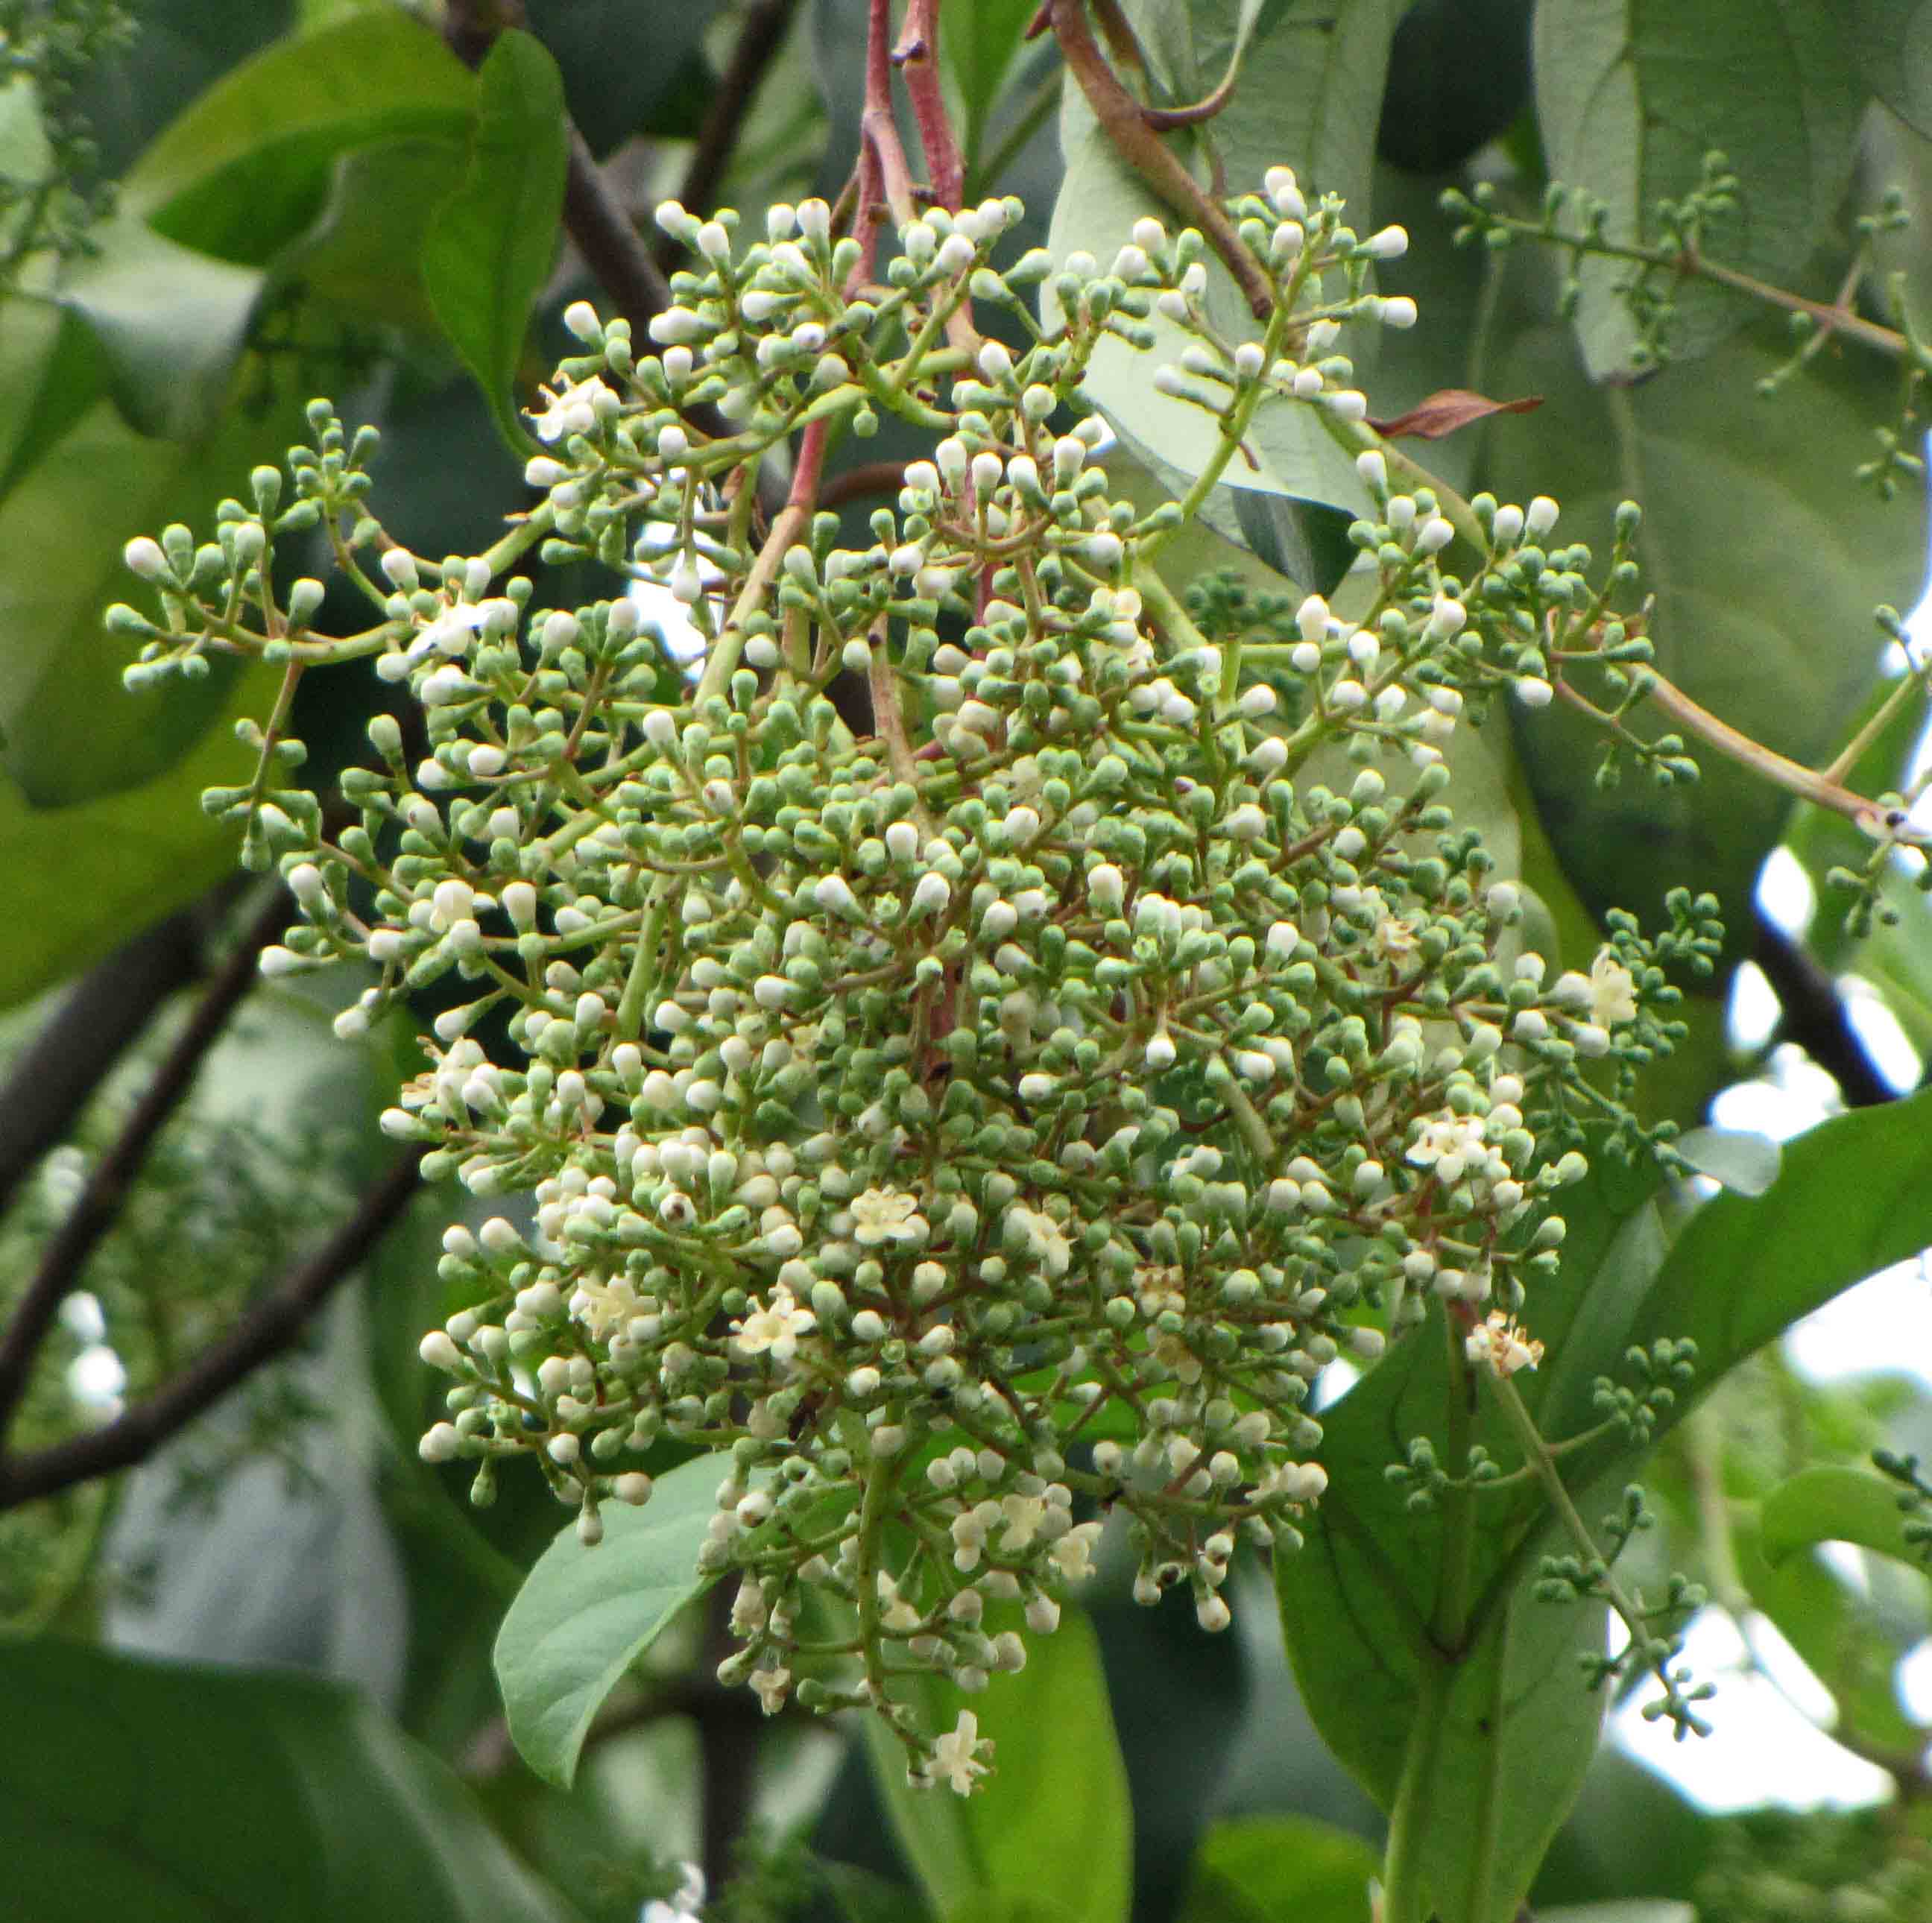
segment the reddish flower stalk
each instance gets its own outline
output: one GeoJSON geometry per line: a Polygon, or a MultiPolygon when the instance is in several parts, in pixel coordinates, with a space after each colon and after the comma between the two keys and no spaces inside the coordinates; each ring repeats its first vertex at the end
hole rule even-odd
{"type": "Polygon", "coordinates": [[[952,212],[960,208],[964,192],[964,162],[945,104],[939,65],[939,16],[943,0],[909,0],[902,38],[891,56],[902,71],[917,124],[928,170],[932,202],[952,212]]]}

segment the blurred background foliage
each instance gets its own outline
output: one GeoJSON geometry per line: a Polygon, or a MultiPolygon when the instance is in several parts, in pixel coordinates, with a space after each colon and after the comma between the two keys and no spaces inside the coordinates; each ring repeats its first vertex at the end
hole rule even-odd
{"type": "MultiPolygon", "coordinates": [[[[437,1278],[438,1235],[461,1198],[385,1178],[374,1126],[412,1049],[400,1028],[346,1048],[328,1018],[360,985],[338,976],[242,992],[270,934],[232,838],[196,805],[242,765],[226,724],[254,698],[244,677],[212,675],[194,699],[123,692],[102,612],[128,537],[176,520],[202,526],[249,467],[278,459],[313,393],[382,431],[376,472],[388,524],[418,553],[466,552],[524,499],[517,410],[561,350],[570,301],[626,297],[566,216],[570,169],[590,165],[650,245],[652,201],[674,192],[698,210],[836,194],[856,143],[866,0],[527,0],[526,34],[480,74],[461,58],[503,22],[400,0],[10,0],[0,8],[0,1312],[16,1316],[73,1223],[92,1222],[45,1340],[26,1346],[0,1460],[0,1859],[33,1916],[632,1918],[698,1860],[722,1887],[714,1914],[867,1923],[964,1915],[1045,1923],[1360,1918],[1381,1820],[1303,1706],[1264,1578],[1234,1634],[1201,1634],[1185,1602],[1134,1609],[1112,1567],[1090,1599],[1090,1640],[1067,1638],[1006,1713],[1029,1754],[1025,1797],[968,1807],[938,1868],[845,1730],[778,1719],[709,1681],[719,1624],[694,1611],[658,1640],[592,1727],[584,1768],[565,1792],[519,1760],[504,1726],[490,1648],[559,1514],[533,1477],[473,1510],[414,1444],[439,1393],[414,1355],[453,1304],[437,1278]],[[298,1292],[274,1341],[192,1421],[127,1423],[277,1293],[346,1217],[374,1245],[349,1288],[298,1292]],[[61,1481],[62,1450],[119,1424],[130,1453],[61,1481]]],[[[1563,502],[1566,533],[1606,544],[1616,501],[1644,499],[1660,663],[1690,694],[1779,751],[1823,760],[1850,737],[1898,672],[1868,611],[1913,604],[1925,572],[1918,490],[1886,503],[1851,478],[1897,413],[1899,369],[1882,358],[1830,345],[1774,400],[1758,396],[1790,346],[1784,316],[1700,285],[1684,302],[1675,358],[1642,374],[1611,275],[1586,274],[1573,317],[1548,251],[1456,248],[1441,190],[1487,181],[1534,218],[1550,171],[1612,202],[1616,231],[1693,185],[1712,147],[1730,155],[1744,211],[1712,252],[1820,302],[1898,322],[1932,280],[1923,226],[1886,234],[1877,265],[1853,255],[1856,221],[1888,187],[1916,209],[1932,177],[1917,8],[1880,0],[1703,0],[1694,28],[1606,0],[1130,4],[1150,98],[1208,94],[1238,52],[1233,104],[1185,137],[1232,181],[1288,159],[1349,196],[1360,230],[1402,221],[1413,237],[1389,290],[1424,309],[1414,334],[1388,334],[1370,388],[1391,418],[1444,387],[1542,404],[1460,431],[1424,456],[1457,485],[1563,502]]],[[[1925,1358],[1835,1387],[1774,1348],[1732,1373],[1647,1472],[1660,1524],[1632,1553],[1689,1569],[1741,1627],[1748,1663],[1873,1765],[1889,1793],[1852,1813],[1712,1814],[1628,1754],[1606,1747],[1533,1894],[1536,1915],[1574,1923],[1904,1920],[1932,1915],[1927,1705],[1899,1688],[1931,1630],[1924,1578],[1894,1544],[1821,1553],[1843,1510],[1786,1492],[1800,1471],[1932,1446],[1925,1358]]],[[[1909,1090],[1932,1047],[1932,906],[1898,891],[1901,919],[1854,944],[1825,880],[1860,838],[1835,818],[1707,758],[1690,800],[1594,778],[1600,744],[1580,723],[1540,716],[1494,748],[1484,802],[1548,915],[1545,946],[1586,965],[1608,907],[1688,879],[1723,896],[1732,949],[1656,1100],[1658,1114],[1770,1115],[1809,1073],[1816,1100],[1853,1108],[1909,1090]]],[[[1119,164],[1092,140],[1048,36],[1027,38],[1034,0],[950,0],[944,70],[966,150],[969,189],[1027,201],[1016,246],[1117,238],[1119,164]]],[[[1280,485],[1231,500],[1201,563],[1298,593],[1321,569],[1345,502],[1294,448],[1268,448],[1280,485]]],[[[371,674],[305,682],[298,722],[327,782],[390,695],[371,674]]],[[[1870,743],[1852,778],[1866,793],[1901,786],[1922,748],[1912,713],[1870,743]]],[[[906,457],[891,428],[830,470],[906,457]]],[[[589,592],[568,571],[538,574],[538,604],[589,592]]],[[[1136,398],[1100,397],[1132,445],[1136,398]]]]}

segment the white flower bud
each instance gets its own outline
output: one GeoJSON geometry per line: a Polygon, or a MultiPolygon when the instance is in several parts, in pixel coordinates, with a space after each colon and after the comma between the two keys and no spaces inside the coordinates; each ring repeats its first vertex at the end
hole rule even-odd
{"type": "Polygon", "coordinates": [[[154,582],[172,575],[160,544],[151,537],[142,536],[129,540],[123,550],[124,562],[129,570],[143,579],[154,582]]]}
{"type": "Polygon", "coordinates": [[[1546,496],[1537,496],[1529,504],[1525,515],[1525,526],[1533,538],[1540,540],[1553,529],[1558,520],[1560,511],[1557,502],[1546,496]]]}
{"type": "Polygon", "coordinates": [[[448,1372],[454,1372],[460,1368],[463,1359],[455,1342],[445,1330],[434,1330],[424,1335],[419,1344],[418,1352],[421,1360],[429,1366],[448,1372]]]}
{"type": "Polygon", "coordinates": [[[1358,250],[1377,260],[1388,260],[1402,257],[1408,248],[1408,237],[1406,230],[1400,225],[1390,225],[1360,243],[1358,250]]]}
{"type": "Polygon", "coordinates": [[[427,1463],[438,1464],[454,1461],[460,1450],[461,1437],[454,1425],[446,1421],[436,1423],[421,1438],[418,1445],[419,1456],[427,1463]]]}

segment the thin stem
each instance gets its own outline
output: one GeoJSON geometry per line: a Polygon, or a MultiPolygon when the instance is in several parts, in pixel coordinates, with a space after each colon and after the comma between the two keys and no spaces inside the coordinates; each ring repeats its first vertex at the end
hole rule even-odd
{"type": "Polygon", "coordinates": [[[926,158],[933,204],[956,212],[962,205],[964,172],[962,158],[946,108],[939,64],[939,20],[943,0],[908,0],[902,37],[891,56],[904,77],[926,158]]]}
{"type": "Polygon", "coordinates": [[[294,908],[285,890],[278,886],[214,980],[116,1140],[98,1165],[43,1254],[41,1262],[0,1337],[0,1443],[9,1432],[31,1381],[33,1367],[62,1303],[77,1283],[88,1258],[118,1218],[135,1180],[160,1130],[186,1095],[202,1061],[256,980],[260,952],[289,924],[294,908]]]}
{"type": "MultiPolygon", "coordinates": [[[[1640,1648],[1654,1640],[1642,1610],[1618,1582],[1574,1503],[1532,1416],[1509,1376],[1492,1370],[1489,1381],[1498,1402],[1515,1432],[1526,1460],[1563,1529],[1587,1568],[1601,1571],[1598,1580],[1603,1597],[1622,1621],[1634,1643],[1640,1648]]],[[[1663,1662],[1650,1665],[1660,1681],[1675,1695],[1675,1689],[1663,1662]]]]}
{"type": "Polygon", "coordinates": [[[250,1375],[295,1345],[316,1311],[375,1246],[421,1186],[418,1151],[406,1155],[366,1192],[356,1211],[322,1248],[292,1270],[278,1287],[246,1312],[233,1328],[158,1390],[101,1427],[34,1453],[0,1459],[0,1512],[140,1463],[250,1375]]]}
{"type": "Polygon", "coordinates": [[[0,1096],[0,1214],[43,1155],[63,1138],[93,1093],[170,997],[196,979],[202,962],[201,913],[191,908],[168,916],[116,950],[79,980],[15,1061],[0,1096]]]}
{"type": "Polygon", "coordinates": [[[1472,1616],[1477,1495],[1468,1478],[1468,1459],[1473,1434],[1474,1384],[1461,1327],[1454,1313],[1445,1312],[1443,1324],[1448,1349],[1450,1380],[1446,1453],[1460,1480],[1446,1492],[1442,1503],[1444,1526],[1443,1561],[1434,1622],[1435,1636],[1444,1652],[1459,1652],[1466,1646],[1472,1616]]]}
{"type": "Polygon", "coordinates": [[[1905,334],[1860,316],[1846,306],[1844,296],[1834,303],[1811,299],[1713,260],[1694,247],[1673,248],[1618,242],[1560,230],[1515,216],[1497,214],[1486,209],[1480,218],[1489,227],[1598,257],[1617,260],[1723,285],[1785,311],[1808,314],[1827,331],[1839,332],[1894,358],[1920,359],[1920,355],[1905,334]]]}
{"type": "Polygon", "coordinates": [[[1866,751],[1880,737],[1909,703],[1926,693],[1925,682],[1910,664],[1906,673],[1871,716],[1822,772],[1824,779],[1842,784],[1866,751]]]}
{"type": "MultiPolygon", "coordinates": [[[[878,167],[881,193],[896,223],[902,226],[916,218],[917,212],[910,172],[892,106],[891,92],[890,0],[869,0],[865,98],[861,120],[861,138],[878,167]]],[[[862,200],[860,220],[866,212],[862,200]]]]}
{"type": "Polygon", "coordinates": [[[1084,0],[1052,0],[1050,22],[1064,58],[1107,136],[1126,164],[1166,202],[1198,227],[1235,279],[1256,319],[1267,319],[1276,310],[1275,292],[1268,278],[1223,211],[1144,118],[1144,108],[1118,78],[1094,37],[1084,0]]]}

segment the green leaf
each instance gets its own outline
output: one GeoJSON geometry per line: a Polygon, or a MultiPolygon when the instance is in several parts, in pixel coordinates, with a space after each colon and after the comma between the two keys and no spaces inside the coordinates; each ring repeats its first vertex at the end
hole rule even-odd
{"type": "MultiPolygon", "coordinates": [[[[1540,1490],[1525,1482],[1482,1496],[1466,1538],[1456,1526],[1453,1498],[1418,1517],[1382,1472],[1413,1437],[1426,1436],[1451,1474],[1462,1457],[1445,1338],[1432,1317],[1326,1415],[1321,1457],[1332,1479],[1302,1554],[1276,1560],[1287,1646],[1312,1717],[1337,1755],[1384,1807],[1411,1811],[1411,1847],[1438,1906],[1462,1923],[1507,1923],[1582,1779],[1595,1744],[1600,1702],[1584,1693],[1574,1657],[1602,1647],[1601,1611],[1538,1604],[1528,1594],[1538,1556],[1558,1545],[1540,1490]],[[1457,1598],[1472,1599],[1463,1634],[1454,1634],[1457,1598]],[[1534,1780],[1536,1798],[1516,1796],[1511,1786],[1534,1780]]],[[[1667,1249],[1656,1209],[1612,1188],[1608,1170],[1566,1195],[1564,1271],[1528,1304],[1525,1320],[1550,1348],[1542,1370],[1519,1382],[1547,1440],[1563,1442],[1594,1426],[1591,1386],[1598,1375],[1622,1378],[1626,1348],[1689,1336],[1699,1346],[1696,1384],[1658,1418],[1660,1438],[1738,1362],[1846,1287],[1932,1243],[1932,1094],[1828,1121],[1786,1146],[1778,1178],[1756,1198],[1726,1192],[1700,1206],[1667,1249]]],[[[1562,1457],[1563,1478],[1587,1521],[1640,1468],[1644,1454],[1612,1430],[1562,1457]]],[[[1507,1472],[1521,1458],[1486,1396],[1467,1429],[1507,1472]]]]}
{"type": "Polygon", "coordinates": [[[1799,1471],[1773,1488],[1763,1499],[1760,1515],[1760,1540],[1766,1558],[1774,1568],[1800,1550],[1830,1540],[1850,1543],[1924,1568],[1925,1546],[1906,1541],[1904,1526],[1909,1516],[1900,1507],[1900,1485],[1875,1473],[1841,1466],[1818,1466],[1799,1471]]]}
{"type": "Polygon", "coordinates": [[[442,328],[424,284],[421,264],[424,242],[440,208],[463,187],[469,166],[466,145],[452,140],[411,139],[362,147],[343,155],[335,165],[326,202],[313,228],[278,260],[278,274],[296,278],[305,296],[328,303],[356,318],[392,323],[431,338],[442,328]]]}
{"type": "Polygon", "coordinates": [[[408,136],[467,137],[477,103],[477,82],[431,28],[398,8],[356,14],[312,34],[278,40],[205,92],[148,147],[121,184],[119,208],[173,239],[244,265],[265,266],[311,224],[326,200],[332,167],[339,155],[358,146],[408,136]]]}
{"type": "MultiPolygon", "coordinates": [[[[1070,1606],[1052,1638],[1029,1640],[1028,1663],[1019,1674],[997,1676],[985,1694],[968,1696],[942,1678],[922,1678],[914,1687],[926,1727],[951,1730],[963,1710],[977,1716],[980,1735],[994,1739],[993,1771],[966,1797],[943,1786],[916,1790],[907,1781],[905,1750],[880,1718],[868,1716],[862,1724],[875,1778],[904,1852],[935,1911],[952,1921],[999,1915],[1016,1923],[1126,1923],[1132,1902],[1131,1817],[1126,1774],[1109,1709],[1096,1638],[1084,1613],[1070,1606]]],[[[990,1612],[987,1631],[1018,1625],[1017,1610],[990,1612]]]]}
{"type": "MultiPolygon", "coordinates": [[[[1288,1652],[1310,1714],[1331,1749],[1384,1810],[1412,1811],[1407,1844],[1438,1910],[1457,1923],[1510,1923],[1598,1748],[1602,1699],[1586,1691],[1576,1661],[1580,1652],[1603,1648],[1604,1612],[1598,1604],[1566,1610],[1536,1602],[1528,1591],[1544,1522],[1537,1504],[1486,1498],[1474,1540],[1474,1594],[1483,1604],[1461,1640],[1444,1640],[1432,1627],[1455,1556],[1442,1515],[1412,1518],[1383,1472],[1408,1438],[1427,1434],[1448,1466],[1448,1380],[1442,1330],[1430,1325],[1407,1340],[1327,1417],[1322,1457],[1332,1480],[1300,1553],[1276,1558],[1276,1577],[1288,1652]]],[[[1498,1424],[1483,1426],[1478,1436],[1506,1468],[1516,1460],[1498,1424]]]]}
{"type": "Polygon", "coordinates": [[[0,501],[104,392],[107,375],[104,357],[87,325],[51,303],[18,297],[0,296],[0,501]]]}
{"type": "Polygon", "coordinates": [[[646,1650],[684,1606],[704,1593],[716,1579],[697,1572],[698,1558],[716,1506],[716,1489],[729,1464],[715,1455],[698,1457],[658,1478],[650,1502],[640,1509],[614,1502],[602,1507],[605,1538],[593,1550],[580,1544],[574,1522],[561,1531],[532,1569],[504,1618],[494,1657],[512,1739],[532,1770],[548,1782],[568,1787],[592,1718],[632,1663],[646,1650]]]}
{"type": "MultiPolygon", "coordinates": [[[[236,838],[232,826],[208,820],[197,805],[205,788],[246,779],[254,759],[217,726],[165,772],[143,783],[50,812],[33,806],[16,782],[0,772],[0,874],[4,874],[10,928],[0,951],[0,1009],[28,1000],[124,943],[132,932],[196,897],[235,868],[236,838]]],[[[266,712],[274,693],[273,672],[256,670],[235,679],[220,719],[266,712]]],[[[98,698],[134,705],[133,698],[116,690],[98,698]]]]}
{"type": "Polygon", "coordinates": [[[149,440],[132,431],[106,402],[99,402],[47,452],[0,506],[0,631],[10,638],[0,654],[0,723],[8,742],[0,762],[31,806],[56,808],[142,785],[172,766],[202,734],[227,698],[233,663],[221,661],[206,679],[131,696],[122,688],[120,676],[133,653],[127,641],[104,632],[102,611],[112,601],[145,598],[122,559],[126,540],[178,519],[206,532],[216,505],[258,461],[277,460],[302,431],[298,403],[286,400],[259,418],[231,408],[213,434],[191,444],[149,440]]]}
{"type": "Polygon", "coordinates": [[[963,111],[960,132],[961,146],[969,172],[978,164],[994,104],[1024,45],[1024,31],[1037,10],[1036,0],[976,0],[976,4],[949,11],[943,18],[940,37],[941,58],[958,88],[963,111]]]}
{"type": "Polygon", "coordinates": [[[528,0],[526,25],[554,59],[560,70],[572,120],[599,160],[640,132],[664,134],[669,130],[653,123],[653,115],[672,92],[692,56],[702,57],[705,34],[721,10],[718,0],[677,0],[675,4],[638,5],[636,0],[528,0]]]}
{"type": "Polygon", "coordinates": [[[1932,134],[1932,4],[1927,0],[1826,0],[1826,6],[1846,40],[1862,83],[1894,112],[1922,133],[1932,134]]]}
{"type": "MultiPolygon", "coordinates": [[[[1396,9],[1386,0],[1367,0],[1344,10],[1279,0],[1260,10],[1221,1],[1183,10],[1142,6],[1134,14],[1144,44],[1163,56],[1171,88],[1188,100],[1210,90],[1222,76],[1244,31],[1252,28],[1240,82],[1227,107],[1206,124],[1173,135],[1170,144],[1198,179],[1225,178],[1232,193],[1257,184],[1270,164],[1292,164],[1313,188],[1346,194],[1353,224],[1366,230],[1375,120],[1396,9]]],[[[1348,553],[1336,544],[1336,528],[1371,506],[1349,452],[1332,436],[1312,406],[1276,400],[1256,414],[1244,454],[1232,462],[1202,518],[1282,572],[1316,587],[1348,553]]],[[[1210,464],[1220,430],[1204,411],[1157,394],[1150,382],[1156,366],[1178,358],[1184,337],[1156,315],[1155,349],[1143,355],[1109,336],[1091,362],[1085,392],[1137,457],[1179,492],[1210,464]]],[[[1173,227],[1185,224],[1120,160],[1076,87],[1067,86],[1060,127],[1066,173],[1054,211],[1048,244],[1059,256],[1084,248],[1104,264],[1126,240],[1135,220],[1151,212],[1173,227]]],[[[1210,260],[1208,308],[1230,340],[1256,338],[1259,329],[1225,268],[1210,260]]]]}
{"type": "MultiPolygon", "coordinates": [[[[1538,115],[1551,177],[1593,195],[1606,206],[1606,236],[1613,242],[1658,242],[1654,209],[1659,199],[1678,200],[1699,184],[1707,152],[1720,149],[1742,183],[1739,209],[1717,220],[1705,243],[1714,259],[1772,284],[1790,284],[1808,261],[1847,184],[1865,97],[1838,27],[1815,0],[1706,0],[1696,7],[1658,7],[1643,0],[1541,0],[1534,15],[1534,56],[1538,115]]],[[[1599,380],[1630,370],[1638,333],[1616,290],[1630,269],[1619,260],[1586,261],[1576,326],[1592,375],[1599,380]]],[[[1682,284],[1673,291],[1678,311],[1669,335],[1672,353],[1686,358],[1709,351],[1751,310],[1739,297],[1706,284],[1682,284]]]]}
{"type": "Polygon", "coordinates": [[[395,1730],[359,1694],[304,1677],[154,1664],[48,1640],[0,1647],[0,1690],[34,1743],[10,1745],[0,1762],[0,1849],[14,1913],[51,1923],[126,1915],[158,1923],[226,1923],[230,1918],[272,1916],[290,1923],[377,1916],[430,1923],[566,1923],[568,1908],[519,1864],[448,1768],[395,1730]]]}
{"type": "Polygon", "coordinates": [[[1676,1241],[1632,1325],[1629,1340],[1646,1343],[1663,1336],[1692,1336],[1700,1346],[1700,1381],[1707,1383],[1852,1284],[1932,1245],[1932,1093],[1831,1119],[1785,1145],[1781,1174],[1760,1198],[1723,1193],[1697,1209],[1676,1241]]]}
{"type": "MultiPolygon", "coordinates": [[[[1774,324],[1731,344],[1721,369],[1670,369],[1636,387],[1591,388],[1580,376],[1566,331],[1552,325],[1532,329],[1498,359],[1496,392],[1545,394],[1544,406],[1496,430],[1483,482],[1508,500],[1544,490],[1562,502],[1562,536],[1606,555],[1617,502],[1635,497],[1646,509],[1637,554],[1658,600],[1650,628],[1660,671],[1734,728],[1795,760],[1816,766],[1838,747],[1874,682],[1880,639],[1867,613],[1878,602],[1910,606],[1924,568],[1922,528],[1853,485],[1851,472],[1870,450],[1869,422],[1889,417],[1896,373],[1866,363],[1817,367],[1767,403],[1754,388],[1787,353],[1788,338],[1774,324]]],[[[1606,736],[1583,717],[1554,710],[1520,718],[1515,730],[1529,788],[1564,872],[1593,914],[1618,905],[1649,916],[1666,887],[1682,883],[1718,894],[1735,952],[1748,944],[1756,874],[1790,813],[1786,792],[1691,739],[1702,778],[1694,787],[1661,790],[1628,766],[1619,784],[1600,788],[1594,778],[1606,736]]],[[[1654,734],[1666,724],[1639,711],[1636,725],[1654,734]]]]}
{"type": "Polygon", "coordinates": [[[1363,1839],[1330,1825],[1299,1816],[1264,1816],[1221,1822],[1204,1835],[1195,1858],[1192,1880],[1178,1923],[1273,1923],[1292,1916],[1297,1923],[1360,1923],[1370,1913],[1369,1884],[1380,1872],[1380,1857],[1363,1839]]]}
{"type": "Polygon", "coordinates": [[[1905,1713],[1894,1682],[1899,1664],[1931,1627],[1922,1608],[1915,1620],[1874,1607],[1874,1599],[1819,1558],[1793,1555],[1774,1566],[1765,1558],[1760,1535],[1747,1512],[1736,1515],[1733,1533],[1739,1572],[1754,1606],[1769,1620],[1834,1698],[1840,1717],[1868,1739],[1905,1753],[1922,1750],[1926,1732],[1905,1713]]]}
{"type": "Polygon", "coordinates": [[[106,356],[116,402],[129,424],[144,434],[184,440],[207,430],[227,394],[265,284],[263,273],[177,244],[137,219],[122,216],[93,230],[92,249],[68,263],[59,279],[56,298],[88,325],[106,356]]]}
{"type": "Polygon", "coordinates": [[[1783,1159],[1779,1144],[1772,1138],[1747,1132],[1714,1128],[1694,1129],[1680,1137],[1672,1146],[1698,1172],[1747,1197],[1762,1196],[1777,1178],[1783,1159]]]}
{"type": "Polygon", "coordinates": [[[513,28],[500,36],[481,70],[482,98],[465,185],[438,211],[424,244],[422,268],[432,305],[457,352],[489,398],[503,433],[514,447],[532,446],[512,405],[510,390],[533,304],[554,258],[568,153],[562,84],[555,62],[533,36],[513,28]]]}

